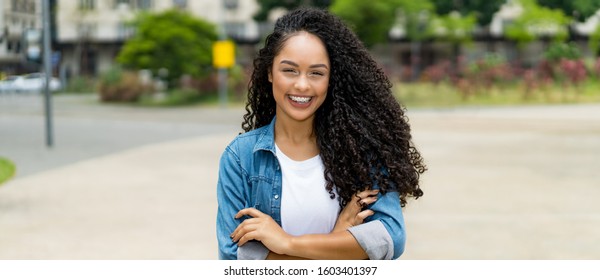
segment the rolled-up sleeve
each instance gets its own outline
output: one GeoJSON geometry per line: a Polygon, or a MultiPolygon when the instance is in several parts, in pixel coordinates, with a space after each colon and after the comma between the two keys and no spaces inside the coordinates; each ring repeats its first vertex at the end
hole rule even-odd
{"type": "Polygon", "coordinates": [[[233,242],[230,236],[241,221],[234,218],[237,212],[245,207],[245,193],[243,189],[243,171],[240,165],[239,159],[230,146],[228,146],[220,159],[219,176],[217,186],[217,196],[218,206],[216,226],[217,230],[217,236],[219,252],[219,259],[232,260],[238,258],[238,248],[237,244],[233,242]]]}
{"type": "Polygon", "coordinates": [[[375,214],[366,219],[365,223],[350,228],[349,231],[372,260],[377,259],[397,259],[404,251],[406,235],[402,210],[399,196],[397,192],[388,192],[384,195],[379,195],[378,200],[373,204],[369,208],[375,212],[375,214]]]}
{"type": "Polygon", "coordinates": [[[264,246],[262,242],[256,241],[251,241],[238,248],[237,256],[239,260],[265,260],[269,254],[270,250],[264,246]]]}

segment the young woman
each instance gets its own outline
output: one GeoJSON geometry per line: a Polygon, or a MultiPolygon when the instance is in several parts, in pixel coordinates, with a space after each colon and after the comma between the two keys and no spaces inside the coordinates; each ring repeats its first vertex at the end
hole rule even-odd
{"type": "Polygon", "coordinates": [[[405,232],[402,209],[409,197],[419,198],[423,193],[419,186],[419,175],[425,171],[421,156],[412,143],[409,125],[403,109],[392,96],[389,81],[354,34],[336,17],[323,10],[304,8],[292,12],[279,19],[254,62],[254,68],[249,87],[248,101],[242,126],[246,133],[239,135],[226,149],[221,159],[217,190],[218,200],[217,231],[220,259],[396,259],[403,253],[405,241],[405,232]]]}

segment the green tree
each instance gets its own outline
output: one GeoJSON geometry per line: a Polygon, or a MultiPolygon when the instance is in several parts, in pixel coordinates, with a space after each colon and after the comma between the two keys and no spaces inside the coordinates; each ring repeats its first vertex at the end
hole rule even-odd
{"type": "Polygon", "coordinates": [[[218,38],[214,25],[203,20],[195,17],[186,12],[177,10],[170,10],[157,14],[141,13],[132,23],[136,31],[135,35],[124,45],[116,60],[126,67],[136,69],[150,69],[156,76],[161,68],[167,69],[169,85],[173,85],[176,80],[184,74],[188,74],[194,77],[201,77],[206,75],[211,71],[212,53],[212,44],[218,38]]]}
{"type": "Polygon", "coordinates": [[[266,21],[271,10],[275,8],[284,8],[290,10],[302,6],[313,6],[321,8],[326,8],[330,6],[332,0],[287,0],[283,1],[279,0],[259,0],[257,1],[260,6],[260,10],[255,14],[254,19],[260,22],[266,21]]]}
{"type": "Polygon", "coordinates": [[[427,19],[422,18],[422,14],[430,14],[433,10],[433,6],[429,0],[416,1],[410,0],[389,0],[369,1],[347,0],[336,0],[329,9],[344,20],[354,31],[366,46],[370,47],[378,43],[387,42],[389,31],[398,19],[401,23],[406,31],[406,36],[411,40],[415,40],[420,41],[427,37],[426,31],[427,19]]]}
{"type": "Polygon", "coordinates": [[[332,13],[338,16],[347,23],[349,27],[353,30],[365,45],[369,47],[377,43],[382,42],[387,40],[387,35],[394,22],[395,13],[389,0],[373,1],[336,0],[333,4],[330,9],[332,13]]]}
{"type": "Polygon", "coordinates": [[[461,52],[461,46],[466,43],[471,42],[473,37],[473,31],[477,23],[476,15],[473,13],[463,16],[459,12],[455,11],[443,16],[437,16],[432,20],[429,33],[435,34],[435,38],[448,42],[452,44],[453,55],[452,56],[453,66],[456,67],[457,65],[458,58],[461,52]]]}
{"type": "Polygon", "coordinates": [[[506,1],[507,0],[430,0],[435,6],[435,10],[437,14],[444,15],[456,11],[464,16],[474,14],[479,25],[484,26],[489,25],[494,15],[506,1]]]}
{"type": "Polygon", "coordinates": [[[584,20],[589,17],[596,13],[600,8],[600,0],[571,0],[567,1],[561,0],[538,0],[540,5],[548,7],[554,9],[558,9],[562,10],[564,14],[571,16],[578,20],[584,20]]]}
{"type": "Polygon", "coordinates": [[[562,41],[567,38],[568,34],[567,26],[571,19],[564,14],[562,10],[546,8],[541,6],[534,0],[518,0],[523,7],[523,12],[513,23],[506,27],[505,32],[506,37],[517,42],[519,47],[523,47],[543,35],[552,36],[555,41],[562,41]]]}
{"type": "Polygon", "coordinates": [[[598,56],[600,53],[600,25],[598,25],[592,34],[590,34],[588,45],[588,46],[595,56],[598,56]]]}

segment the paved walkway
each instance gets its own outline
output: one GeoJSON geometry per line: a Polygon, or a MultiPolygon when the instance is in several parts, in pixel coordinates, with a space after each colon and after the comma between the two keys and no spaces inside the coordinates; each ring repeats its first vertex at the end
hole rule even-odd
{"type": "MultiPolygon", "coordinates": [[[[409,112],[416,143],[426,160],[430,170],[421,178],[425,196],[409,203],[405,211],[409,239],[403,259],[600,259],[600,177],[597,170],[600,165],[600,105],[562,106],[484,109],[430,110],[409,112]]],[[[15,179],[0,187],[0,259],[216,259],[215,225],[216,205],[215,191],[218,159],[224,147],[237,133],[233,131],[149,145],[95,158],[15,179]]]]}

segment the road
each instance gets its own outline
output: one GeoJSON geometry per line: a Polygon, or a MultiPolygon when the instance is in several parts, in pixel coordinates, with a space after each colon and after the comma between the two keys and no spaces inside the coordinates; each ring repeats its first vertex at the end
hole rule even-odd
{"type": "MultiPolygon", "coordinates": [[[[0,188],[0,259],[216,259],[215,224],[216,201],[215,188],[218,159],[224,147],[238,132],[243,108],[224,109],[203,107],[171,109],[142,109],[116,105],[100,106],[90,97],[61,96],[56,98],[56,147],[44,149],[41,103],[31,96],[26,99],[12,100],[0,99],[0,155],[7,156],[17,163],[19,175],[0,188]]],[[[415,142],[430,169],[422,176],[423,198],[409,203],[404,210],[407,229],[407,244],[403,259],[599,259],[600,254],[600,183],[597,168],[600,163],[600,105],[532,106],[497,108],[462,108],[438,110],[408,110],[415,142]]]]}
{"type": "Polygon", "coordinates": [[[13,160],[18,166],[17,177],[30,175],[37,172],[79,161],[149,144],[215,133],[240,130],[240,121],[243,111],[238,108],[222,109],[210,107],[199,110],[195,108],[136,108],[131,106],[111,104],[99,106],[96,95],[58,95],[53,100],[53,130],[54,146],[47,149],[43,101],[40,95],[0,96],[0,154],[13,160]]]}

